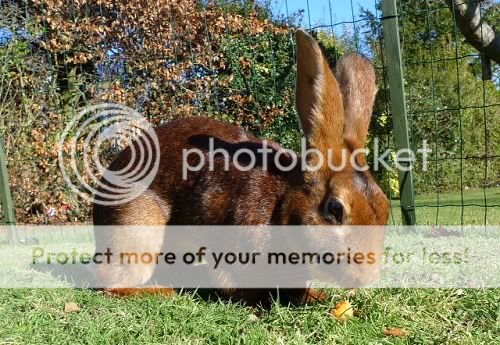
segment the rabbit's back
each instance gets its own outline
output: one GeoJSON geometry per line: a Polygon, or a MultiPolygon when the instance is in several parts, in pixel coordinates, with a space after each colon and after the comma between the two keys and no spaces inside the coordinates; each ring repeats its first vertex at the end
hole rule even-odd
{"type": "MultiPolygon", "coordinates": [[[[264,142],[237,126],[202,117],[192,117],[172,121],[155,129],[160,145],[160,158],[158,172],[147,190],[137,198],[123,205],[112,206],[94,205],[94,224],[202,224],[206,225],[221,224],[261,224],[280,223],[280,211],[283,207],[283,197],[289,187],[288,178],[282,174],[274,173],[272,168],[264,164],[257,151],[263,147],[264,142]],[[240,169],[251,163],[248,154],[240,154],[235,166],[234,156],[239,150],[253,153],[257,157],[252,169],[240,169]],[[211,158],[209,152],[220,152],[211,158]]],[[[108,170],[117,171],[130,164],[131,154],[130,148],[125,148],[110,166],[108,170]]],[[[278,144],[270,142],[268,145],[275,151],[280,148],[278,144]]]]}

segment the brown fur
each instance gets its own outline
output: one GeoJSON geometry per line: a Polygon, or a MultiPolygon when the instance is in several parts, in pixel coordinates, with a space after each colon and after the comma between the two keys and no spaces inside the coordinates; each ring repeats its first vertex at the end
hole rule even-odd
{"type": "Polygon", "coordinates": [[[170,288],[158,287],[142,287],[140,288],[111,288],[106,290],[106,292],[114,296],[120,296],[124,297],[133,296],[156,295],[165,296],[171,296],[175,293],[174,289],[170,288]]]}
{"type": "MultiPolygon", "coordinates": [[[[182,150],[192,148],[207,150],[209,137],[216,138],[216,146],[229,151],[244,147],[254,151],[262,146],[262,141],[236,126],[219,122],[208,118],[193,117],[173,121],[156,129],[160,144],[160,166],[156,177],[147,192],[127,204],[116,206],[94,205],[94,225],[244,225],[268,224],[281,225],[324,225],[333,224],[324,216],[325,204],[332,197],[339,199],[344,206],[346,214],[343,224],[360,225],[385,225],[388,215],[388,200],[368,172],[357,172],[348,164],[344,171],[334,172],[325,164],[319,171],[302,173],[299,169],[283,173],[273,166],[271,157],[268,171],[264,171],[259,164],[251,171],[240,171],[231,165],[229,171],[224,171],[222,161],[217,159],[213,173],[205,166],[201,171],[189,172],[187,180],[182,180],[182,150]]],[[[375,74],[369,61],[357,54],[350,54],[340,60],[336,79],[318,45],[306,32],[299,30],[297,34],[297,107],[309,148],[317,148],[326,155],[326,150],[334,149],[334,163],[339,163],[341,149],[352,150],[364,147],[375,94],[375,74]]],[[[96,234],[96,242],[101,246],[127,244],[127,236],[114,233],[96,234]]],[[[130,273],[126,280],[140,286],[146,284],[153,272],[147,268],[130,273]]],[[[287,294],[298,296],[303,302],[325,298],[313,290],[287,290],[287,294]]],[[[152,248],[161,248],[164,240],[161,235],[145,234],[138,244],[152,248]]],[[[231,295],[239,295],[247,301],[261,299],[262,290],[231,290],[231,295]]],[[[103,280],[119,282],[124,272],[107,268],[97,274],[103,280]]],[[[129,162],[130,150],[126,148],[111,165],[109,170],[119,170],[129,162]]],[[[361,282],[373,281],[374,271],[358,271],[349,273],[361,282]]],[[[382,245],[383,239],[367,234],[363,241],[382,245]]],[[[364,155],[359,155],[358,163],[365,164],[364,155]]],[[[272,147],[279,148],[274,142],[272,147]]]]}

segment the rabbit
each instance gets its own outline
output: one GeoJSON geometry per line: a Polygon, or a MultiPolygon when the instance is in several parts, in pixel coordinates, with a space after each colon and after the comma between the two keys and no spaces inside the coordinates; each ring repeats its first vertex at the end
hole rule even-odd
{"type": "MultiPolygon", "coordinates": [[[[136,198],[122,205],[110,206],[93,203],[93,225],[163,225],[203,225],[385,225],[388,218],[388,199],[368,171],[357,171],[349,161],[342,171],[334,171],[325,163],[313,172],[294,169],[284,172],[271,163],[267,170],[262,169],[260,162],[250,171],[239,171],[231,162],[228,170],[223,168],[222,160],[216,158],[213,172],[204,167],[197,171],[189,171],[183,179],[183,150],[194,148],[202,149],[205,154],[210,137],[214,140],[214,148],[224,148],[231,152],[241,147],[254,151],[262,147],[264,141],[237,126],[206,117],[189,117],[169,122],[155,129],[160,145],[160,166],[156,176],[147,190],[136,198]]],[[[296,104],[307,146],[325,154],[331,149],[333,162],[340,161],[342,150],[351,153],[364,148],[377,89],[374,68],[368,59],[358,53],[350,53],[340,58],[334,75],[318,43],[305,31],[299,28],[296,32],[297,68],[296,104]]],[[[104,280],[126,279],[127,286],[137,286],[137,290],[113,287],[107,290],[120,295],[143,293],[172,293],[172,289],[146,286],[156,269],[152,266],[119,268],[97,267],[97,276],[104,280]]],[[[313,289],[289,289],[278,292],[280,298],[305,302],[326,299],[325,294],[313,289]]],[[[251,302],[276,295],[270,290],[234,289],[225,292],[251,302]]],[[[128,242],[129,238],[118,231],[96,233],[96,243],[103,247],[110,243],[117,247],[128,242]]],[[[161,234],[147,233],[135,238],[136,244],[153,251],[161,251],[164,239],[161,234]]],[[[109,170],[118,170],[130,163],[130,150],[126,147],[110,166],[109,170]]],[[[371,281],[377,273],[376,268],[367,271],[360,270],[350,273],[360,283],[371,281]]],[[[364,240],[381,246],[384,237],[367,234],[364,240]]],[[[361,152],[355,155],[355,163],[362,167],[367,165],[365,154],[361,152]]],[[[268,142],[274,153],[281,148],[277,143],[268,142]]],[[[189,162],[192,166],[199,162],[199,157],[193,156],[189,162]]],[[[290,155],[282,155],[281,160],[290,161],[290,155]]],[[[308,157],[309,162],[317,159],[308,157]]]]}

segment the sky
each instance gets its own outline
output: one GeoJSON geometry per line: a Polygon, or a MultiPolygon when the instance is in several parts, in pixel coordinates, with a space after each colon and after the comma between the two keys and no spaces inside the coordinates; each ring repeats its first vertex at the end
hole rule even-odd
{"type": "MultiPolygon", "coordinates": [[[[354,19],[359,19],[359,9],[362,7],[367,8],[373,12],[376,0],[271,0],[274,15],[281,16],[279,15],[287,16],[287,10],[289,15],[299,10],[305,10],[300,25],[305,28],[317,27],[317,26],[334,24],[343,22],[352,21],[354,11],[354,19]]],[[[0,44],[5,43],[6,38],[10,40],[9,33],[0,28],[0,44]]],[[[343,24],[334,26],[335,33],[341,33],[343,29],[343,24]]]]}
{"type": "Polygon", "coordinates": [[[367,8],[374,12],[375,0],[272,0],[272,6],[275,14],[280,15],[278,14],[286,15],[288,6],[288,12],[291,13],[301,9],[305,11],[301,24],[304,28],[314,27],[321,25],[329,25],[333,20],[333,24],[345,21],[352,21],[353,16],[351,12],[354,12],[354,17],[358,20],[359,9],[362,7],[367,8]],[[330,14],[330,3],[331,5],[331,17],[330,14]]]}

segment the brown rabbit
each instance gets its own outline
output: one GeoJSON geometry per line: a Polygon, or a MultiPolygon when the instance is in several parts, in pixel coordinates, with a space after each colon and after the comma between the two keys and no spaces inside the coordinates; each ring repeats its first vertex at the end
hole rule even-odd
{"type": "MultiPolygon", "coordinates": [[[[325,162],[318,171],[304,171],[297,169],[286,172],[280,171],[271,161],[268,170],[262,169],[258,161],[256,167],[249,171],[240,171],[231,164],[228,170],[224,170],[222,158],[216,159],[213,171],[205,167],[197,171],[191,171],[183,179],[183,149],[200,148],[206,153],[209,138],[214,138],[215,148],[223,148],[230,152],[239,148],[246,148],[254,151],[262,147],[263,141],[236,126],[208,118],[192,117],[173,121],[156,129],[160,144],[160,168],[150,187],[137,198],[119,206],[94,205],[94,225],[101,225],[332,225],[385,225],[388,217],[388,201],[368,171],[357,171],[349,161],[343,171],[333,171],[325,162]]],[[[315,148],[327,157],[329,148],[334,163],[341,161],[342,150],[351,153],[365,146],[376,91],[375,74],[371,63],[359,54],[348,54],[339,61],[335,77],[319,46],[309,34],[299,29],[296,33],[297,53],[297,70],[296,103],[308,148],[315,148]]],[[[154,273],[154,266],[114,271],[108,268],[98,268],[97,276],[105,280],[119,275],[127,277],[127,286],[144,286],[154,273]]],[[[101,245],[127,243],[128,237],[117,232],[111,233],[96,233],[96,242],[101,245]]],[[[134,240],[153,251],[161,251],[163,238],[147,234],[134,240]]],[[[284,290],[280,297],[286,295],[306,301],[322,297],[315,290],[284,290]]],[[[251,302],[263,298],[269,291],[241,291],[230,292],[251,302]]],[[[130,151],[127,147],[108,169],[119,170],[130,162],[130,151]]],[[[359,282],[369,282],[376,273],[360,270],[352,273],[359,282]]],[[[355,156],[357,166],[366,166],[366,159],[362,152],[355,156]]],[[[367,234],[365,240],[382,244],[383,238],[367,234]]],[[[142,290],[109,289],[123,295],[142,290]]],[[[148,292],[168,292],[168,289],[150,288],[148,292]]],[[[194,166],[199,158],[191,157],[189,163],[194,166]]],[[[273,153],[281,147],[272,142],[273,153]]],[[[291,159],[286,155],[282,155],[281,160],[291,159]]],[[[317,158],[308,156],[309,161],[317,158]]]]}

